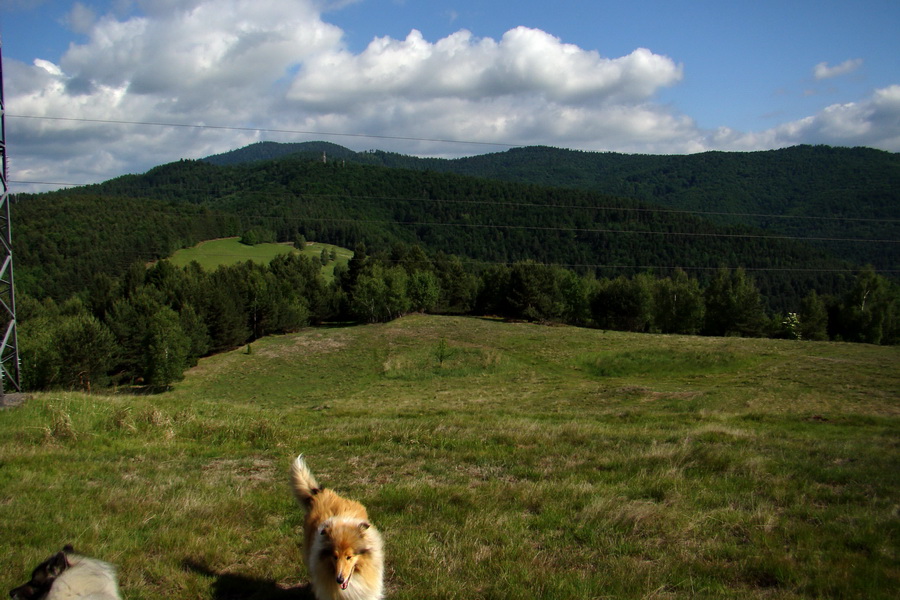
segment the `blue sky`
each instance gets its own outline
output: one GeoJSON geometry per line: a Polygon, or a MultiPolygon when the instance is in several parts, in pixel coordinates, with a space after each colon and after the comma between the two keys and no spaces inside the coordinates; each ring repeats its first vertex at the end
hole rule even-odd
{"type": "Polygon", "coordinates": [[[650,153],[685,153],[709,150],[758,150],[808,143],[873,147],[900,152],[900,1],[868,1],[621,1],[327,0],[0,0],[10,170],[12,180],[79,183],[97,181],[181,158],[196,158],[265,139],[288,142],[323,138],[358,150],[378,148],[419,155],[454,156],[503,150],[510,145],[541,144],[579,149],[650,153]],[[214,129],[110,123],[104,121],[212,125],[214,129]],[[427,141],[456,140],[478,144],[427,141]]]}

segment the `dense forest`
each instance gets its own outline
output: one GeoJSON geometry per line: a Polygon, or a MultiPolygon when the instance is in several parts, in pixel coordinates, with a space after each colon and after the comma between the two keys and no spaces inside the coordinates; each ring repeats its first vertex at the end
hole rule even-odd
{"type": "Polygon", "coordinates": [[[201,161],[181,161],[156,168],[145,174],[121,177],[102,184],[46,194],[17,197],[13,207],[18,245],[24,249],[17,263],[22,288],[35,296],[64,299],[84,285],[83,274],[99,271],[113,274],[134,257],[149,261],[169,255],[174,249],[213,237],[235,235],[255,225],[267,228],[281,241],[292,241],[298,232],[308,239],[350,247],[362,242],[371,248],[385,248],[394,243],[419,244],[428,249],[461,256],[484,265],[528,260],[562,266],[601,277],[631,275],[650,270],[664,275],[679,267],[706,282],[718,267],[743,268],[754,275],[768,310],[784,312],[795,308],[810,288],[829,295],[846,288],[848,275],[861,264],[801,241],[768,234],[744,225],[721,225],[691,213],[666,211],[636,200],[580,190],[499,181],[431,171],[419,171],[294,157],[235,166],[217,166],[201,161]]]}
{"type": "MultiPolygon", "coordinates": [[[[871,260],[878,268],[867,267],[846,248],[817,245],[738,222],[724,223],[690,211],[662,209],[642,198],[601,193],[577,186],[559,187],[456,174],[442,170],[383,166],[400,155],[358,154],[323,143],[278,158],[281,147],[262,145],[213,160],[181,161],[100,184],[43,194],[15,196],[12,205],[21,345],[28,388],[122,385],[167,386],[202,355],[244,345],[259,337],[326,321],[382,322],[413,311],[477,314],[642,332],[791,337],[895,344],[900,342],[900,289],[890,272],[897,264],[871,260]],[[266,266],[246,264],[205,272],[196,263],[181,270],[160,259],[202,240],[243,234],[246,240],[313,240],[355,248],[354,259],[327,284],[318,273],[322,263],[298,256],[282,256],[266,266]],[[251,159],[262,148],[269,155],[251,159]]],[[[865,209],[892,228],[897,208],[873,205],[865,209]]],[[[841,243],[877,253],[897,244],[895,235],[878,244],[841,243]]],[[[892,174],[873,175],[873,198],[892,174]]]]}
{"type": "Polygon", "coordinates": [[[634,155],[606,152],[587,152],[545,147],[524,147],[502,152],[455,159],[420,158],[379,151],[356,153],[337,145],[323,142],[288,144],[265,142],[204,159],[212,164],[233,165],[291,155],[319,158],[324,154],[332,159],[399,168],[460,174],[505,181],[536,184],[558,188],[573,188],[642,201],[648,205],[679,211],[691,211],[718,224],[743,224],[761,229],[770,234],[811,239],[813,244],[860,264],[871,264],[882,269],[898,269],[900,255],[900,154],[865,148],[838,148],[826,146],[799,146],[778,150],[751,152],[710,152],[686,155],[634,155]],[[893,243],[840,242],[844,239],[867,240],[887,240],[893,243]]]}

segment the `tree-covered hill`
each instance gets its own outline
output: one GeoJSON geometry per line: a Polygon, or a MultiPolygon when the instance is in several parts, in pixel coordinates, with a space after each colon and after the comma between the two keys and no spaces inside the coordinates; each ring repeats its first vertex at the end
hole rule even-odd
{"type": "Polygon", "coordinates": [[[107,197],[94,193],[77,193],[67,192],[30,196],[20,194],[11,206],[12,212],[16,284],[18,290],[39,298],[49,297],[60,301],[91,286],[96,275],[121,276],[134,261],[148,262],[205,239],[239,233],[239,220],[233,216],[192,204],[167,202],[149,198],[107,197]]]}
{"type": "Polygon", "coordinates": [[[546,148],[521,148],[501,154],[459,159],[453,171],[486,177],[587,189],[632,198],[678,210],[697,211],[720,223],[745,223],[779,235],[822,238],[818,243],[855,261],[872,263],[884,269],[900,267],[898,244],[858,243],[851,245],[830,243],[828,239],[860,239],[900,241],[900,154],[864,148],[836,148],[824,146],[801,146],[780,150],[740,153],[712,152],[691,155],[651,156],[579,152],[546,148]]]}
{"type": "Polygon", "coordinates": [[[665,211],[635,200],[583,190],[540,186],[442,173],[331,161],[302,155],[232,166],[219,166],[202,161],[182,161],[158,167],[145,174],[124,176],[99,185],[38,195],[19,195],[14,205],[19,283],[30,295],[65,298],[97,271],[112,274],[130,259],[152,260],[204,239],[237,234],[256,225],[274,232],[279,241],[291,241],[299,234],[309,239],[353,248],[359,242],[377,250],[397,243],[418,244],[431,251],[466,257],[478,264],[532,260],[611,277],[651,270],[665,276],[678,266],[702,279],[720,267],[743,268],[752,274],[771,309],[790,310],[811,288],[826,294],[839,289],[847,271],[857,266],[799,241],[768,236],[764,232],[738,225],[719,225],[691,213],[665,211]]]}
{"type": "Polygon", "coordinates": [[[356,153],[333,144],[319,142],[295,144],[259,144],[207,159],[224,165],[259,159],[253,157],[297,154],[321,157],[322,152],[341,160],[399,168],[448,172],[507,181],[589,190],[622,198],[629,198],[677,211],[690,211],[718,223],[750,225],[774,235],[814,239],[811,243],[857,263],[874,265],[882,269],[900,269],[900,154],[864,148],[839,148],[824,146],[800,146],[778,150],[754,152],[711,152],[689,155],[633,155],[604,152],[585,152],[543,147],[522,147],[503,152],[456,159],[424,159],[381,151],[356,153]]]}

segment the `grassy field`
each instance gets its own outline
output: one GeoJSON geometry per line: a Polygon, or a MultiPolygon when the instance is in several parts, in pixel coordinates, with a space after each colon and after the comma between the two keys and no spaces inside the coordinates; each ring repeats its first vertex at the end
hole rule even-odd
{"type": "MultiPolygon", "coordinates": [[[[239,243],[237,236],[203,242],[194,247],[180,250],[168,259],[176,266],[183,267],[195,260],[207,271],[214,270],[220,266],[232,265],[251,260],[261,264],[267,264],[279,254],[297,252],[293,245],[269,243],[250,246],[239,243]]],[[[329,281],[332,278],[335,264],[342,262],[346,264],[352,256],[352,251],[333,245],[317,243],[308,243],[302,253],[314,258],[319,258],[324,247],[327,252],[335,251],[337,261],[331,261],[323,267],[323,273],[329,281]]]]}
{"type": "Polygon", "coordinates": [[[118,565],[125,599],[310,599],[299,546],[302,517],[287,484],[290,460],[302,451],[321,483],[366,503],[372,520],[384,533],[388,554],[388,597],[398,599],[731,598],[735,599],[896,598],[900,574],[900,348],[845,344],[628,334],[475,319],[413,315],[384,325],[316,329],[260,340],[245,348],[202,360],[173,391],[154,396],[39,393],[21,407],[0,412],[0,572],[6,590],[23,581],[34,564],[65,543],[118,565]]]}

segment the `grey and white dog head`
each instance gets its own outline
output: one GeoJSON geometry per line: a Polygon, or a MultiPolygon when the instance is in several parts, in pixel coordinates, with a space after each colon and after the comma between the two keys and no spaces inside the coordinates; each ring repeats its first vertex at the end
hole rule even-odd
{"type": "Polygon", "coordinates": [[[11,590],[9,594],[12,600],[40,600],[48,595],[53,583],[70,565],[67,555],[74,552],[72,545],[66,545],[63,549],[45,560],[32,571],[31,578],[28,582],[11,590]]]}

